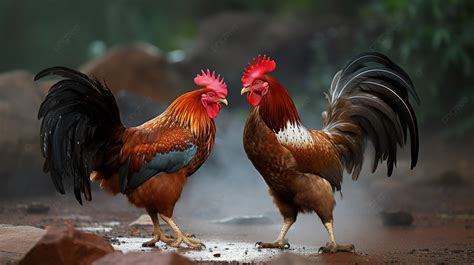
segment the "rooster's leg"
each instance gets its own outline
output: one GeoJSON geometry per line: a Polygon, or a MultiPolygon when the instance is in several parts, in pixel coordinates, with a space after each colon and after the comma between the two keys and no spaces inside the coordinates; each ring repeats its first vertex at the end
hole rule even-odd
{"type": "Polygon", "coordinates": [[[344,252],[351,252],[355,250],[355,249],[353,244],[342,245],[338,245],[336,242],[333,229],[333,221],[331,221],[324,224],[328,232],[330,240],[327,244],[319,249],[319,252],[327,253],[344,252]]]}
{"type": "Polygon", "coordinates": [[[159,220],[156,212],[147,211],[152,220],[154,228],[153,233],[153,238],[150,240],[142,244],[143,247],[154,247],[156,242],[162,241],[166,243],[170,243],[174,241],[174,239],[168,236],[163,233],[160,227],[159,220]]]}
{"type": "Polygon", "coordinates": [[[171,227],[175,234],[176,240],[168,244],[173,247],[179,247],[182,242],[189,246],[191,248],[197,249],[201,249],[204,245],[199,241],[191,238],[192,237],[186,234],[183,234],[179,228],[172,219],[162,214],[160,214],[161,218],[171,227]]]}
{"type": "Polygon", "coordinates": [[[143,247],[154,247],[156,242],[158,242],[160,239],[161,233],[161,229],[159,225],[159,222],[158,217],[156,212],[147,211],[153,223],[154,228],[152,233],[153,237],[152,239],[142,244],[143,247]]]}
{"type": "Polygon", "coordinates": [[[256,247],[259,248],[272,248],[289,249],[290,245],[289,244],[285,239],[287,233],[290,228],[294,222],[294,219],[290,218],[285,218],[284,224],[278,237],[275,242],[270,243],[258,242],[256,243],[256,247]]]}

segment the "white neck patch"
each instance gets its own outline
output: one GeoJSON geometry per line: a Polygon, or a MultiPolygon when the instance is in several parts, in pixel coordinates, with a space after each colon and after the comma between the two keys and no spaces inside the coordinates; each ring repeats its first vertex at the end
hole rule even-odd
{"type": "Polygon", "coordinates": [[[298,146],[303,146],[313,144],[314,140],[311,133],[304,126],[296,124],[292,124],[288,122],[284,129],[279,131],[276,135],[278,141],[282,144],[298,146]]]}

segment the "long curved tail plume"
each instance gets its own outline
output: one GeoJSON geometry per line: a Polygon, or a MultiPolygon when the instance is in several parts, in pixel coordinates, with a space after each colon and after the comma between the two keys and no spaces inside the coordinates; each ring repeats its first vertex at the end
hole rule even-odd
{"type": "Polygon", "coordinates": [[[114,96],[108,88],[96,80],[74,70],[64,67],[52,67],[42,71],[35,76],[35,81],[47,76],[56,75],[66,78],[52,85],[39,110],[38,119],[42,119],[40,134],[40,140],[42,152],[45,159],[44,171],[51,173],[52,180],[56,188],[60,193],[64,194],[63,177],[71,177],[74,181],[74,191],[77,201],[82,204],[81,191],[86,200],[91,200],[90,173],[94,170],[113,168],[110,164],[118,163],[117,157],[121,147],[121,138],[124,128],[121,122],[118,108],[114,96]]]}
{"type": "Polygon", "coordinates": [[[328,110],[323,113],[324,126],[323,130],[327,132],[336,144],[346,169],[352,175],[353,179],[357,179],[362,166],[366,140],[372,141],[375,151],[372,167],[372,173],[376,170],[379,163],[386,160],[388,171],[386,175],[390,176],[396,163],[397,144],[402,148],[407,142],[407,128],[410,134],[411,152],[411,170],[415,167],[417,162],[419,149],[419,140],[417,120],[409,99],[409,93],[419,104],[419,100],[412,82],[406,72],[384,55],[376,52],[367,52],[359,55],[347,63],[345,67],[334,76],[328,96],[329,104],[328,110]]]}

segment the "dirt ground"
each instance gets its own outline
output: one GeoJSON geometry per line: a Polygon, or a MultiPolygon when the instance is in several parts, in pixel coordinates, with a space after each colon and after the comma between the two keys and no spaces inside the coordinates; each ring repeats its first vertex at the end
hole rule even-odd
{"type": "MultiPolygon", "coordinates": [[[[281,227],[281,218],[265,191],[260,191],[262,197],[246,198],[244,190],[231,193],[232,187],[222,188],[222,196],[195,192],[200,190],[198,175],[195,183],[188,184],[183,193],[183,197],[176,207],[174,219],[184,232],[192,232],[207,245],[202,251],[179,249],[180,253],[203,264],[251,263],[264,263],[278,257],[283,253],[294,253],[313,263],[327,264],[384,263],[474,264],[474,183],[471,168],[474,158],[459,155],[459,148],[451,144],[448,150],[439,144],[425,151],[415,171],[406,170],[406,161],[401,160],[393,178],[363,176],[356,182],[346,180],[343,186],[343,199],[336,193],[335,227],[336,237],[339,243],[353,243],[357,249],[355,253],[318,254],[318,249],[328,241],[326,231],[315,215],[301,215],[288,234],[288,240],[292,247],[288,250],[257,250],[253,245],[258,241],[270,241],[275,239],[281,227]],[[382,211],[403,210],[414,220],[410,225],[387,225],[387,222],[397,224],[400,220],[387,219],[382,211]],[[228,222],[224,217],[240,216],[239,209],[245,213],[249,212],[261,214],[244,222],[228,222]],[[212,197],[205,201],[201,199],[207,197],[212,197]],[[230,205],[233,200],[236,206],[230,205]],[[220,211],[227,208],[227,212],[220,211]]],[[[30,225],[42,228],[50,225],[71,226],[104,236],[115,248],[125,251],[173,251],[162,244],[153,249],[141,247],[141,243],[151,236],[151,226],[132,227],[128,225],[145,212],[129,204],[124,196],[112,196],[95,190],[93,201],[80,206],[69,193],[65,196],[57,194],[46,196],[23,198],[1,198],[0,203],[0,224],[30,225]]],[[[248,194],[255,194],[259,187],[248,187],[248,194]]],[[[168,227],[163,226],[164,232],[170,232],[168,227]]],[[[464,150],[469,145],[463,144],[464,150]]]]}
{"type": "MultiPolygon", "coordinates": [[[[192,227],[196,236],[206,244],[206,248],[201,252],[212,252],[214,248],[219,251],[210,255],[192,255],[188,256],[204,263],[223,264],[234,261],[250,263],[268,261],[284,252],[295,253],[304,256],[312,262],[332,264],[345,263],[468,263],[474,262],[474,213],[472,209],[473,198],[472,185],[468,185],[448,194],[431,189],[431,198],[443,198],[463,207],[459,207],[451,212],[441,211],[414,215],[414,223],[407,227],[387,227],[380,222],[376,225],[359,223],[350,230],[344,227],[336,231],[340,238],[352,240],[356,247],[357,253],[318,254],[317,250],[326,240],[320,224],[314,222],[314,216],[304,216],[289,234],[289,240],[292,245],[291,250],[254,253],[247,253],[257,251],[252,245],[259,240],[270,240],[277,235],[280,226],[278,222],[270,224],[217,224],[206,220],[175,217],[184,230],[192,227]],[[243,242],[242,250],[249,258],[240,259],[238,255],[226,252],[237,251],[222,246],[234,242],[243,242]],[[312,224],[318,232],[316,239],[313,231],[307,231],[312,224]]],[[[69,225],[102,235],[119,249],[154,251],[161,248],[151,249],[140,248],[140,243],[151,234],[151,227],[130,227],[129,223],[143,213],[129,205],[123,198],[100,195],[95,198],[95,203],[80,207],[69,197],[58,196],[35,198],[33,203],[31,199],[14,199],[2,200],[0,206],[0,223],[45,227],[49,225],[69,225]],[[41,213],[41,206],[37,213],[33,213],[39,204],[51,207],[47,213],[41,213]],[[135,238],[136,245],[124,246],[126,238],[131,239],[135,238]]],[[[426,190],[419,192],[420,201],[426,195],[426,190]]],[[[371,218],[365,214],[356,218],[371,218]]],[[[170,230],[164,226],[165,231],[170,230]]]]}

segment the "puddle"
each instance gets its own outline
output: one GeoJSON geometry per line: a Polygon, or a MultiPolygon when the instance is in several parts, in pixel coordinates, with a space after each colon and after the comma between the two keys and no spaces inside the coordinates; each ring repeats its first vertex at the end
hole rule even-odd
{"type": "MultiPolygon", "coordinates": [[[[179,249],[180,254],[189,258],[194,261],[207,262],[222,261],[251,262],[255,262],[268,260],[277,256],[284,251],[277,249],[259,249],[255,248],[254,243],[244,242],[235,242],[219,240],[207,240],[204,242],[206,245],[206,249],[200,251],[192,250],[179,249]]],[[[125,252],[144,251],[150,251],[154,249],[143,247],[140,244],[149,239],[143,238],[117,237],[115,243],[111,243],[115,249],[125,252]]],[[[290,250],[285,250],[285,252],[290,252],[295,254],[306,255],[316,254],[319,250],[316,248],[310,248],[302,246],[291,246],[290,250]]],[[[155,245],[163,251],[178,251],[176,248],[168,247],[165,243],[160,242],[155,245]]]]}

